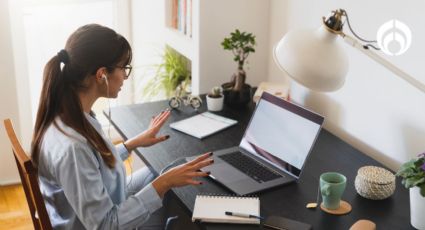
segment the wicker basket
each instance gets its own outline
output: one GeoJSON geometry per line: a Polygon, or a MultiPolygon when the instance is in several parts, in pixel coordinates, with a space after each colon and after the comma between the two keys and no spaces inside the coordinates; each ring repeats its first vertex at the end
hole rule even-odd
{"type": "Polygon", "coordinates": [[[364,166],[359,169],[357,175],[355,179],[355,187],[359,195],[366,198],[374,200],[380,200],[385,199],[389,197],[394,193],[395,189],[395,175],[389,171],[383,168],[374,166],[364,166]]]}

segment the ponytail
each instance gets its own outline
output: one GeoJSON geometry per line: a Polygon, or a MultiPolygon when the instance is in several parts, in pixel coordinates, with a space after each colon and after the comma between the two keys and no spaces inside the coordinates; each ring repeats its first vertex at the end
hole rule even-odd
{"type": "Polygon", "coordinates": [[[59,98],[61,98],[61,92],[63,92],[63,80],[59,79],[61,78],[60,62],[57,55],[49,60],[45,67],[43,75],[43,85],[40,97],[36,120],[34,129],[33,140],[31,146],[31,158],[33,163],[37,168],[41,142],[43,137],[46,130],[50,125],[54,119],[59,106],[59,98]]]}

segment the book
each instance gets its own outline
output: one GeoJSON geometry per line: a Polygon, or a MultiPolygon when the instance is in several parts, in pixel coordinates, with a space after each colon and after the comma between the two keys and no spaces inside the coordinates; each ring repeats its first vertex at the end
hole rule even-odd
{"type": "Polygon", "coordinates": [[[200,114],[199,114],[183,120],[172,123],[170,125],[171,128],[185,133],[198,138],[201,139],[208,136],[218,132],[231,126],[236,124],[238,121],[231,119],[218,115],[214,114],[210,112],[205,112],[200,114]]]}
{"type": "Polygon", "coordinates": [[[250,224],[260,224],[260,220],[255,218],[250,218],[233,216],[229,216],[224,213],[227,212],[236,212],[248,214],[258,216],[260,216],[260,201],[258,197],[244,197],[230,196],[208,195],[197,195],[195,201],[194,209],[192,217],[193,222],[198,220],[202,222],[219,223],[227,223],[250,224]]]}
{"type": "Polygon", "coordinates": [[[171,23],[171,27],[175,29],[179,28],[178,27],[177,25],[178,23],[178,0],[172,0],[172,10],[171,23]]]}
{"type": "Polygon", "coordinates": [[[256,91],[254,95],[253,100],[256,104],[260,98],[263,92],[265,91],[273,95],[281,98],[287,100],[289,99],[289,84],[285,84],[268,82],[261,82],[256,91]]]}

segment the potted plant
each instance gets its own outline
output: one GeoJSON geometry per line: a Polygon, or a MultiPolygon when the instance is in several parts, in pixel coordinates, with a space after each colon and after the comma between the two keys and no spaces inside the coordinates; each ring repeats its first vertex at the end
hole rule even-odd
{"type": "Polygon", "coordinates": [[[418,157],[407,162],[403,164],[399,170],[396,175],[402,177],[402,184],[410,190],[410,206],[411,222],[412,226],[418,229],[425,229],[425,220],[424,216],[425,210],[425,153],[421,153],[418,157]]]}
{"type": "Polygon", "coordinates": [[[207,106],[209,111],[221,111],[223,108],[223,101],[224,97],[222,93],[222,89],[219,87],[214,87],[208,95],[207,93],[207,106]]]}
{"type": "Polygon", "coordinates": [[[162,57],[163,61],[162,64],[154,65],[155,73],[152,78],[148,80],[148,81],[143,89],[142,96],[145,98],[150,99],[153,97],[163,94],[166,98],[170,98],[176,94],[176,90],[179,89],[183,91],[187,94],[190,94],[190,87],[191,75],[188,69],[189,64],[187,59],[176,51],[170,47],[166,46],[162,57]]]}
{"type": "Polygon", "coordinates": [[[236,72],[231,76],[231,81],[222,85],[225,101],[225,103],[231,106],[242,106],[246,104],[251,101],[251,86],[245,83],[246,79],[246,73],[244,69],[244,65],[250,53],[255,52],[254,46],[256,45],[255,36],[251,33],[241,32],[236,28],[235,32],[231,32],[230,37],[225,37],[221,44],[224,50],[231,50],[234,56],[233,60],[238,63],[238,67],[236,72]]]}

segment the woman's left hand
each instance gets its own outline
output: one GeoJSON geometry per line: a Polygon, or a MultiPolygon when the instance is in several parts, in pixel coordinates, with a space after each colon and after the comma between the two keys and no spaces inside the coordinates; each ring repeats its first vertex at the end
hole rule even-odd
{"type": "Polygon", "coordinates": [[[152,117],[150,124],[147,130],[131,139],[130,139],[125,142],[125,146],[127,147],[129,151],[131,151],[135,148],[140,147],[147,147],[166,140],[170,137],[167,135],[157,137],[158,132],[167,120],[171,114],[170,110],[167,109],[156,116],[152,117]]]}

